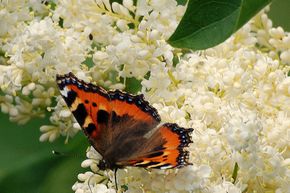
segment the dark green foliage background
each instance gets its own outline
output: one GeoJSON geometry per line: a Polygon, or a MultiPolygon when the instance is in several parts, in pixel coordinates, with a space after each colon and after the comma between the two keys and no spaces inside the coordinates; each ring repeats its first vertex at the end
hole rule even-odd
{"type": "Polygon", "coordinates": [[[60,138],[53,143],[46,142],[41,144],[39,141],[40,134],[39,127],[44,124],[48,123],[48,120],[34,120],[24,126],[20,126],[14,123],[8,121],[8,116],[1,113],[0,118],[0,191],[2,193],[54,193],[59,192],[63,193],[72,192],[71,188],[76,179],[78,173],[84,171],[80,166],[81,162],[85,159],[86,148],[88,147],[88,143],[82,133],[80,133],[72,139],[71,139],[67,145],[64,144],[64,138],[60,138]],[[67,155],[59,155],[59,156],[52,154],[52,150],[63,152],[67,155]]]}
{"type": "MultiPolygon", "coordinates": [[[[44,124],[48,124],[49,120],[34,120],[25,125],[19,125],[9,122],[8,116],[0,113],[0,193],[67,193],[72,192],[71,188],[73,184],[77,179],[77,174],[85,170],[80,167],[81,162],[85,159],[85,153],[88,143],[84,135],[80,132],[72,139],[70,139],[68,144],[64,144],[65,138],[61,137],[56,142],[52,143],[47,142],[43,143],[38,142],[40,134],[39,127],[44,124]],[[52,154],[52,150],[63,152],[67,155],[65,156],[57,156],[52,154]]],[[[289,10],[290,4],[290,0],[275,0],[272,5],[270,15],[274,22],[274,26],[278,26],[281,25],[286,31],[290,31],[290,15],[289,10]]],[[[184,0],[181,0],[179,2],[183,4],[184,0]]]]}

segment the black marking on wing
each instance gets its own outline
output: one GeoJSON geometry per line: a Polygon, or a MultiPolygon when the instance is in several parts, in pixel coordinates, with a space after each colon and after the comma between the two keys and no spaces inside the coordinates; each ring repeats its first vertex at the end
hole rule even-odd
{"type": "Polygon", "coordinates": [[[158,146],[153,149],[153,151],[161,151],[166,149],[163,147],[163,143],[161,146],[158,146]]]}
{"type": "Polygon", "coordinates": [[[77,93],[76,92],[71,90],[72,91],[68,91],[67,96],[68,97],[64,97],[65,102],[67,103],[68,107],[72,107],[71,106],[75,100],[77,96],[77,93]]]}
{"type": "Polygon", "coordinates": [[[86,131],[89,136],[95,129],[96,131],[96,126],[92,123],[91,123],[87,126],[89,127],[84,128],[86,131]]]}
{"type": "Polygon", "coordinates": [[[85,104],[80,103],[75,111],[73,111],[73,114],[80,125],[82,128],[83,126],[83,125],[88,114],[84,105],[85,104]]]}
{"type": "Polygon", "coordinates": [[[107,124],[109,119],[109,113],[107,111],[103,110],[99,110],[97,113],[97,123],[102,124],[107,124]]]}
{"type": "Polygon", "coordinates": [[[109,96],[110,100],[119,100],[125,102],[129,104],[133,104],[134,103],[139,109],[153,117],[155,121],[160,122],[161,120],[161,119],[156,109],[152,106],[144,99],[144,95],[132,95],[128,93],[123,92],[119,90],[114,90],[116,91],[108,91],[109,96]]]}
{"type": "Polygon", "coordinates": [[[157,157],[163,155],[163,152],[161,151],[159,152],[155,152],[147,156],[146,157],[146,158],[150,158],[157,157]]]}
{"type": "Polygon", "coordinates": [[[121,116],[118,116],[115,111],[112,111],[112,120],[113,124],[116,124],[120,122],[121,120],[121,116]]]}

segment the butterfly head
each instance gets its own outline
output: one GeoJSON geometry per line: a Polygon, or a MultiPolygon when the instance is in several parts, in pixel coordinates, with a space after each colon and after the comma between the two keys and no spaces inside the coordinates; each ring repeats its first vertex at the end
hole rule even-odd
{"type": "Polygon", "coordinates": [[[104,170],[109,169],[114,170],[112,169],[120,168],[118,166],[107,161],[103,159],[99,161],[98,165],[97,165],[100,170],[104,170]]]}

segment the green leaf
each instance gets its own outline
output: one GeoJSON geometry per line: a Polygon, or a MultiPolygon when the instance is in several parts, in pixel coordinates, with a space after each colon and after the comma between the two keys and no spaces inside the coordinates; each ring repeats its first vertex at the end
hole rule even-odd
{"type": "Polygon", "coordinates": [[[241,27],[272,0],[189,0],[188,4],[187,9],[175,32],[173,34],[168,41],[172,46],[182,48],[189,48],[195,50],[206,49],[214,46],[224,41],[241,27]]]}
{"type": "Polygon", "coordinates": [[[59,20],[58,25],[62,28],[63,28],[63,24],[64,22],[63,18],[60,17],[59,20]]]}
{"type": "Polygon", "coordinates": [[[135,78],[136,77],[132,77],[130,78],[126,78],[126,84],[125,91],[131,93],[131,94],[135,94],[139,91],[140,91],[142,87],[141,82],[142,81],[135,78]]]}
{"type": "Polygon", "coordinates": [[[14,123],[9,122],[9,116],[0,113],[0,120],[1,124],[0,129],[0,181],[1,193],[21,193],[25,192],[36,193],[51,193],[55,192],[70,193],[72,185],[77,181],[77,174],[84,170],[79,166],[85,158],[86,149],[88,145],[88,143],[85,137],[81,132],[72,139],[71,139],[67,145],[64,144],[64,138],[61,138],[53,143],[44,142],[44,143],[39,142],[40,131],[38,129],[40,125],[47,124],[49,120],[33,120],[24,126],[20,126],[14,123]],[[68,156],[57,156],[52,154],[52,150],[67,152],[68,156]]]}
{"type": "Polygon", "coordinates": [[[134,77],[126,78],[120,77],[120,82],[126,85],[125,86],[124,92],[125,91],[131,94],[136,94],[140,91],[142,87],[141,82],[141,80],[139,80],[134,77]]]}
{"type": "Polygon", "coordinates": [[[55,2],[51,1],[45,1],[44,4],[46,5],[50,5],[50,9],[53,10],[55,10],[57,5],[56,4],[55,2]]]}
{"type": "MultiPolygon", "coordinates": [[[[81,172],[85,172],[80,166],[81,163],[79,158],[71,157],[67,157],[63,158],[59,158],[53,166],[53,169],[48,172],[43,180],[40,188],[40,192],[43,193],[53,193],[58,192],[65,193],[65,192],[69,193],[73,192],[71,191],[73,185],[77,180],[77,175],[81,172]]],[[[86,158],[82,157],[81,161],[82,161],[86,158]]],[[[81,153],[84,155],[85,151],[81,153]]]]}
{"type": "Polygon", "coordinates": [[[233,172],[232,175],[233,183],[234,185],[237,179],[239,167],[237,163],[235,163],[233,172]]]}
{"type": "Polygon", "coordinates": [[[177,4],[180,5],[185,5],[187,2],[187,0],[177,0],[177,4]]]}
{"type": "Polygon", "coordinates": [[[94,64],[92,57],[87,57],[83,63],[84,64],[88,67],[91,68],[95,65],[94,64]]]}

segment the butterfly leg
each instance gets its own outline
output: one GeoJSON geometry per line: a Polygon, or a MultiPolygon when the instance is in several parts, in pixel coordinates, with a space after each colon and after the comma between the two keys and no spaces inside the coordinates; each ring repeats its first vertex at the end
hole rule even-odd
{"type": "Polygon", "coordinates": [[[118,192],[118,188],[117,179],[117,172],[118,168],[115,168],[114,172],[115,184],[116,192],[118,192]]]}

